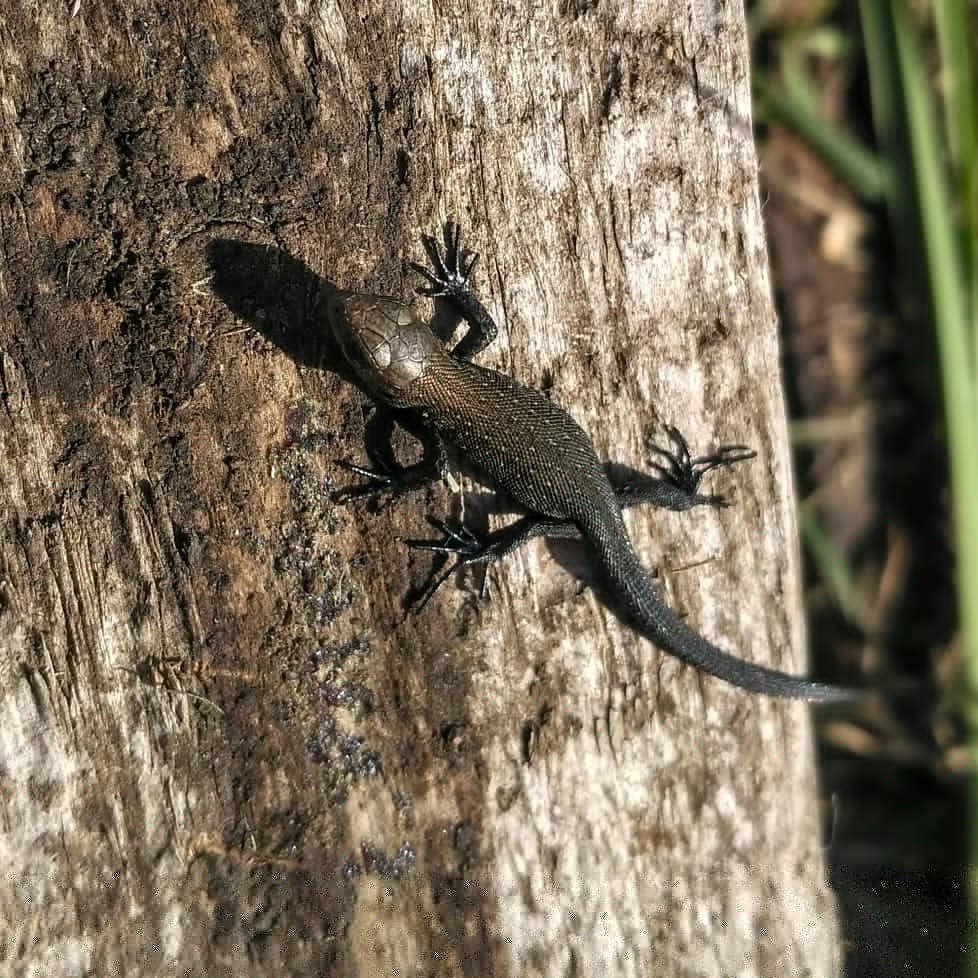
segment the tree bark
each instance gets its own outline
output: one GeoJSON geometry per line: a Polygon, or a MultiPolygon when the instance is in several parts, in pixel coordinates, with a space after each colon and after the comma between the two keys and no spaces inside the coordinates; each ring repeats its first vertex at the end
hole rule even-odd
{"type": "MultiPolygon", "coordinates": [[[[833,899],[825,886],[808,709],[749,696],[682,666],[636,636],[593,588],[583,548],[536,543],[492,572],[489,603],[469,575],[444,588],[420,615],[404,609],[429,567],[402,539],[428,535],[425,515],[458,515],[459,496],[445,485],[386,506],[336,505],[330,491],[348,479],[335,460],[364,461],[366,402],[334,362],[317,367],[322,282],[407,296],[417,283],[404,262],[422,258],[417,236],[454,216],[481,257],[474,282],[502,329],[483,361],[551,392],[593,435],[600,455],[641,470],[664,423],[678,424],[697,450],[740,440],[759,450],[755,462],[715,474],[710,487],[735,499],[730,510],[629,514],[635,541],[674,606],[710,639],[755,661],[801,672],[805,663],[789,459],[751,129],[746,31],[740,6],[690,1],[628,6],[594,2],[431,8],[387,3],[261,4],[23,3],[0,23],[2,190],[0,657],[1,962],[10,974],[457,975],[836,975],[839,961],[833,899]]],[[[470,480],[463,481],[468,517],[502,519],[470,480]]]]}

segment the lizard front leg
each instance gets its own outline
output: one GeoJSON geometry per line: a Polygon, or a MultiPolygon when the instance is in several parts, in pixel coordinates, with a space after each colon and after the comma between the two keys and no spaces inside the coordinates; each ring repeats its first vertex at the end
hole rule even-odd
{"type": "Polygon", "coordinates": [[[461,359],[469,360],[488,346],[496,337],[498,329],[491,315],[473,293],[468,283],[473,268],[478,258],[478,253],[465,254],[460,245],[460,226],[447,221],[444,227],[444,257],[436,240],[428,235],[422,235],[422,242],[431,263],[431,269],[412,261],[409,266],[426,278],[431,285],[418,288],[418,293],[434,298],[445,298],[455,307],[469,326],[469,330],[452,350],[453,355],[461,359]]]}
{"type": "Polygon", "coordinates": [[[402,417],[381,407],[376,416],[380,428],[369,440],[382,442],[383,451],[368,450],[372,467],[363,467],[345,460],[338,460],[339,465],[362,478],[362,482],[340,488],[333,495],[334,501],[341,502],[389,493],[393,498],[423,488],[433,482],[446,477],[448,473],[448,458],[444,443],[438,432],[417,418],[406,415],[402,417]],[[421,443],[423,452],[421,460],[413,464],[401,467],[394,458],[391,442],[395,420],[421,443]]]}

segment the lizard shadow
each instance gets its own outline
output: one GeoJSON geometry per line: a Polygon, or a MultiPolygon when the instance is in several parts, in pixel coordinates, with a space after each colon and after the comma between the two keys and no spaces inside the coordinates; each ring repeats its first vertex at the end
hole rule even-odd
{"type": "MultiPolygon", "coordinates": [[[[330,371],[362,390],[363,386],[346,361],[328,326],[327,309],[329,300],[344,290],[280,247],[218,237],[206,245],[206,259],[211,278],[211,289],[234,314],[300,364],[330,371]]],[[[459,317],[451,313],[444,302],[437,302],[431,328],[446,343],[458,326],[459,317]]]]}
{"type": "MultiPolygon", "coordinates": [[[[206,253],[212,291],[234,315],[300,365],[330,372],[363,392],[374,403],[340,349],[328,324],[328,306],[331,299],[344,290],[280,247],[226,238],[215,238],[207,244],[206,253]]],[[[363,431],[364,449],[371,464],[382,469],[397,470],[391,439],[396,424],[420,438],[411,418],[392,408],[378,405],[368,416],[363,431]]]]}
{"type": "Polygon", "coordinates": [[[299,364],[330,370],[354,385],[358,380],[346,363],[327,325],[326,310],[329,299],[340,291],[336,285],[316,273],[303,262],[277,247],[218,237],[206,246],[206,258],[211,277],[211,289],[236,316],[299,364]]]}

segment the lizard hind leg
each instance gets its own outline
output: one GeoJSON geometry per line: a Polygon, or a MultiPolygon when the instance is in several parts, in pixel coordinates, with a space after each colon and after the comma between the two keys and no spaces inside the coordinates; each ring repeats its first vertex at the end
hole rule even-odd
{"type": "Polygon", "coordinates": [[[649,446],[655,457],[648,462],[655,476],[630,482],[615,489],[619,504],[624,508],[640,504],[647,504],[674,511],[682,511],[703,505],[721,508],[729,505],[724,496],[699,493],[704,476],[712,469],[755,458],[756,452],[742,445],[721,446],[709,455],[693,457],[687,442],[677,428],[667,425],[665,429],[672,446],[667,448],[654,444],[649,446]]]}
{"type": "MultiPolygon", "coordinates": [[[[443,534],[441,540],[408,540],[410,548],[433,552],[441,558],[436,562],[420,592],[412,603],[416,612],[420,612],[444,583],[456,572],[471,564],[495,562],[499,556],[487,554],[485,541],[472,531],[462,522],[453,527],[447,523],[430,517],[429,522],[443,534]]],[[[486,577],[483,582],[481,597],[486,597],[486,577]]]]}
{"type": "MultiPolygon", "coordinates": [[[[480,535],[461,522],[454,525],[432,518],[428,521],[443,534],[440,540],[409,540],[408,545],[414,549],[427,550],[442,556],[443,562],[437,563],[413,604],[416,610],[420,611],[448,579],[456,572],[469,566],[494,564],[537,537],[579,538],[580,532],[574,523],[547,519],[534,514],[529,514],[496,531],[480,535]]],[[[486,597],[486,577],[482,583],[481,596],[486,597]]]]}

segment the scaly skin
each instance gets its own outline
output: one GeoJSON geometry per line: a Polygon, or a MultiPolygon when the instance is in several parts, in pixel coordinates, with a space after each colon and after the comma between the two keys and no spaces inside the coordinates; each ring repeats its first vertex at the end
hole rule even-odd
{"type": "MultiPolygon", "coordinates": [[[[423,294],[446,297],[469,323],[469,332],[450,353],[405,304],[386,296],[339,292],[329,305],[329,323],[338,342],[369,394],[388,404],[415,412],[432,430],[529,512],[522,520],[481,540],[465,529],[444,528],[446,539],[427,548],[457,555],[457,562],[427,589],[426,601],[456,566],[496,561],[535,536],[582,537],[591,547],[610,586],[638,631],[664,650],[704,672],[751,692],[818,702],[844,701],[859,695],[853,691],[786,674],[732,656],[691,630],[665,605],[632,547],[622,516],[622,506],[646,501],[678,510],[704,504],[724,505],[718,497],[698,495],[699,480],[708,469],[754,455],[737,445],[706,458],[692,460],[680,435],[669,430],[679,452],[662,452],[669,467],[656,466],[662,478],[615,490],[587,435],[569,415],[540,392],[524,387],[508,376],[470,362],[469,357],[484,348],[496,334],[496,325],[466,284],[475,258],[464,264],[456,231],[446,233],[446,257],[430,237],[423,240],[434,270],[414,265],[432,284],[423,294]]],[[[368,478],[367,491],[393,487],[390,474],[358,470],[368,478]]]]}

